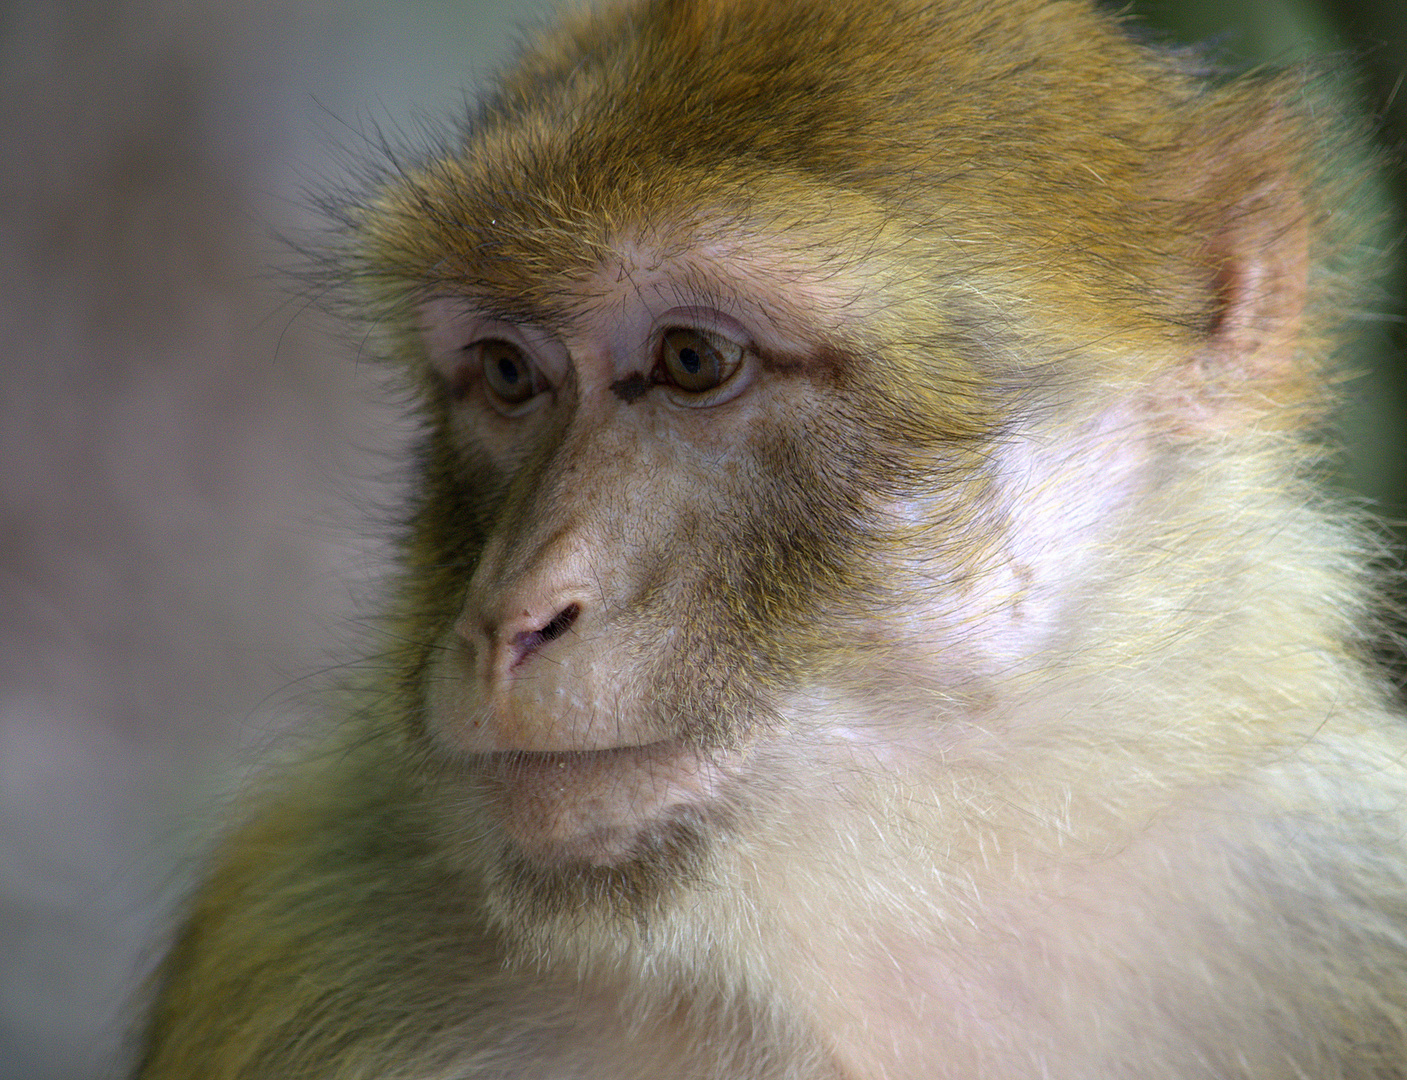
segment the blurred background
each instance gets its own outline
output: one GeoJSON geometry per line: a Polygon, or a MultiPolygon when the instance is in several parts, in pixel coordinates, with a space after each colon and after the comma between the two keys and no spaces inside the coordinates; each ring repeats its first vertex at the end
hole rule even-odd
{"type": "MultiPolygon", "coordinates": [[[[383,130],[411,143],[421,122],[454,111],[547,4],[435,0],[330,3],[263,0],[3,0],[0,4],[0,407],[0,1080],[82,1080],[119,1075],[132,995],[227,795],[249,763],[287,731],[315,719],[328,686],[363,650],[362,618],[375,607],[405,428],[373,369],[285,274],[298,261],[275,236],[307,237],[320,227],[309,195],[337,181],[383,130]]],[[[1176,41],[1211,41],[1231,63],[1284,62],[1328,52],[1350,70],[1391,160],[1381,195],[1402,206],[1407,187],[1398,149],[1407,144],[1407,6],[1400,0],[1156,0],[1134,5],[1146,25],[1176,41]]],[[[1400,279],[1389,280],[1369,305],[1346,424],[1352,442],[1343,477],[1391,519],[1407,518],[1407,405],[1400,279]]],[[[1397,225],[1380,242],[1397,245],[1397,225]]]]}

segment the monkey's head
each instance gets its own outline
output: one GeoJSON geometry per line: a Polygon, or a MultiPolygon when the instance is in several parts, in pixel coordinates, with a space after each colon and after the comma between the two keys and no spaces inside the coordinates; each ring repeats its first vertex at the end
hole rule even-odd
{"type": "Polygon", "coordinates": [[[750,821],[827,814],[827,769],[953,768],[1023,731],[1021,703],[1038,703],[1054,672],[1128,662],[1091,644],[1092,597],[1117,588],[1131,567],[1128,538],[1148,520],[1132,508],[1212,442],[1296,426],[1318,405],[1319,380],[1301,345],[1310,229],[1302,173],[1310,133],[1282,107],[1284,85],[1209,87],[1084,4],[657,0],[581,15],[538,39],[500,80],[452,146],[395,174],[354,214],[359,273],[422,400],[428,431],[396,636],[407,729],[435,782],[461,785],[458,822],[493,894],[519,919],[626,912],[643,921],[754,860],[750,821]]]}

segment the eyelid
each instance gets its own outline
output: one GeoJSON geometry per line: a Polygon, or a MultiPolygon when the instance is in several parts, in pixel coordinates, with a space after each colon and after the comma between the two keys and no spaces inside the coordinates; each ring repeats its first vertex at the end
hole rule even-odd
{"type": "Polygon", "coordinates": [[[551,387],[560,387],[566,381],[570,368],[570,360],[566,348],[558,338],[545,329],[531,323],[516,323],[479,314],[464,297],[440,296],[426,301],[421,307],[420,332],[430,365],[445,380],[452,380],[460,365],[465,347],[486,339],[500,339],[515,345],[535,364],[551,387]]]}
{"type": "Polygon", "coordinates": [[[720,336],[742,347],[745,355],[757,352],[751,335],[740,321],[715,309],[701,306],[684,306],[674,308],[656,317],[652,322],[649,333],[649,339],[652,355],[657,351],[660,340],[665,332],[673,328],[692,329],[720,336]]]}

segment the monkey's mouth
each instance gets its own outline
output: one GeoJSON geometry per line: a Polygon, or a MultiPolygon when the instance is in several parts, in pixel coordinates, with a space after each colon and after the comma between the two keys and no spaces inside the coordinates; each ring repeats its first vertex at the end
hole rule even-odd
{"type": "Polygon", "coordinates": [[[666,823],[716,802],[727,770],[719,754],[707,753],[676,739],[643,745],[586,751],[500,751],[473,756],[470,766],[486,793],[498,825],[514,847],[527,857],[549,864],[583,863],[608,867],[638,857],[650,836],[666,823]]]}

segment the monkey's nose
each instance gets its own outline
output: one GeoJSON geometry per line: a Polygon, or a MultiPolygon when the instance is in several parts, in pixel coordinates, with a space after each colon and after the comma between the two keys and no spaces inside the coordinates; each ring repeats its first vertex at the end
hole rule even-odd
{"type": "Polygon", "coordinates": [[[526,661],[545,644],[559,638],[571,628],[581,614],[581,605],[573,602],[566,605],[544,624],[534,629],[525,629],[512,632],[510,628],[504,635],[508,659],[506,670],[511,672],[526,661]]]}

